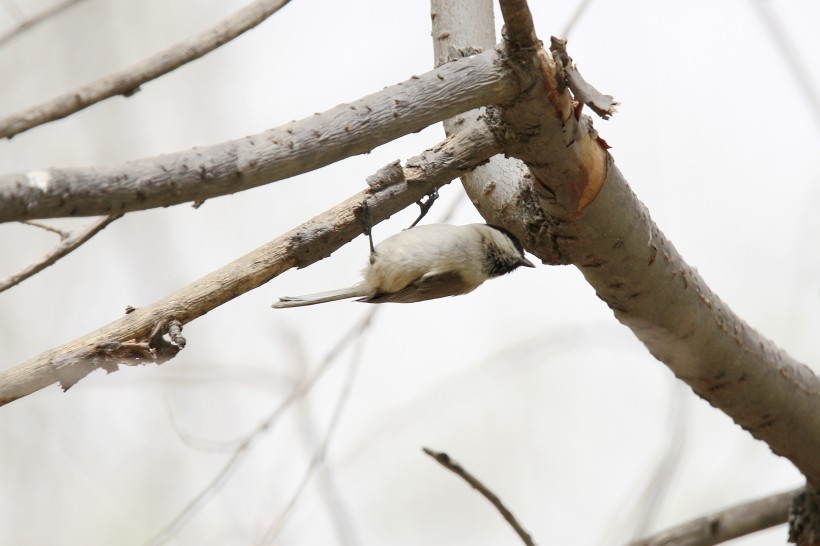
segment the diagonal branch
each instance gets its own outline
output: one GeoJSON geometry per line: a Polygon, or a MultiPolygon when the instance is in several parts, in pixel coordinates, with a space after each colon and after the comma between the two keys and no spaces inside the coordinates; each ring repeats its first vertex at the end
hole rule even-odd
{"type": "Polygon", "coordinates": [[[365,326],[359,331],[354,349],[342,387],[331,414],[329,423],[322,438],[316,447],[307,469],[288,502],[276,518],[267,528],[258,544],[263,545],[274,544],[284,528],[315,474],[321,469],[325,463],[331,442],[335,435],[341,418],[349,400],[358,370],[361,365],[363,352],[367,334],[379,307],[369,309],[365,319],[365,326]]]}
{"type": "Polygon", "coordinates": [[[63,239],[59,245],[38,261],[26,267],[5,279],[0,281],[0,292],[7,290],[29,278],[50,266],[85,243],[111,223],[123,215],[110,215],[99,220],[80,232],[69,235],[63,239]]]}
{"type": "Polygon", "coordinates": [[[263,22],[290,1],[288,0],[256,0],[210,28],[146,59],[137,64],[64,94],[46,102],[0,120],[0,138],[9,138],[42,124],[64,118],[98,102],[117,95],[130,96],[137,92],[142,84],[157,78],[203,56],[263,22]]]}
{"type": "MultiPolygon", "coordinates": [[[[749,4],[755,9],[770,34],[772,39],[778,47],[787,64],[813,115],[816,125],[820,127],[820,91],[813,78],[811,68],[816,66],[807,62],[802,58],[801,53],[793,41],[788,30],[776,14],[773,6],[764,0],[749,0],[749,4]]],[[[806,58],[814,58],[807,51],[806,58]]]]}
{"type": "Polygon", "coordinates": [[[114,214],[207,199],[240,191],[314,170],[351,156],[367,152],[380,145],[464,111],[481,105],[512,100],[518,93],[517,82],[493,50],[481,55],[451,63],[348,104],[343,104],[322,113],[251,136],[217,145],[105,167],[39,170],[0,176],[0,222],[37,218],[114,214]]]}
{"type": "MultiPolygon", "coordinates": [[[[620,322],[628,326],[653,354],[698,394],[780,455],[790,460],[814,486],[820,483],[820,380],[812,371],[749,326],[712,292],[694,268],[687,264],[654,223],[644,205],[636,198],[593,128],[591,120],[576,109],[562,69],[543,48],[522,49],[511,47],[506,49],[526,92],[515,104],[488,109],[487,118],[507,155],[521,159],[530,169],[524,177],[479,181],[468,190],[486,221],[506,227],[519,236],[527,249],[547,263],[575,265],[620,322]]],[[[508,29],[518,29],[516,35],[529,36],[522,1],[502,1],[502,14],[523,13],[518,21],[505,20],[508,29]],[[505,4],[514,5],[515,9],[503,9],[505,4]]]]}
{"type": "Polygon", "coordinates": [[[534,48],[538,45],[539,41],[535,31],[532,15],[526,0],[499,0],[499,5],[504,21],[504,36],[511,48],[516,49],[530,49],[534,48]]]}
{"type": "Polygon", "coordinates": [[[446,453],[438,452],[428,448],[423,448],[424,452],[440,464],[460,477],[489,501],[510,525],[526,546],[535,546],[534,542],[529,534],[517,520],[514,515],[502,502],[499,498],[480,481],[455,461],[450,458],[446,453]]]}
{"type": "Polygon", "coordinates": [[[313,219],[214,272],[152,304],[132,311],[125,316],[91,333],[48,351],[14,368],[0,372],[0,405],[13,401],[59,381],[58,368],[70,367],[71,377],[81,378],[103,364],[103,349],[112,344],[145,339],[159,322],[174,319],[183,325],[240,295],[258,287],[287,270],[296,267],[305,267],[327,256],[363,232],[362,203],[367,196],[373,223],[380,222],[484,161],[499,151],[498,143],[488,131],[477,130],[454,137],[418,156],[407,161],[399,181],[394,178],[393,184],[359,193],[313,219]]]}
{"type": "Polygon", "coordinates": [[[173,519],[156,534],[145,543],[148,546],[158,546],[166,543],[172,538],[200,512],[204,506],[218,491],[222,489],[234,472],[245,460],[251,450],[265,434],[270,434],[290,407],[298,401],[304,399],[336,361],[341,351],[350,344],[358,341],[369,328],[376,311],[371,310],[341,337],[320,363],[317,369],[295,387],[285,399],[278,403],[272,411],[249,433],[243,437],[233,449],[231,455],[211,480],[197,493],[189,501],[173,519]]]}
{"type": "Polygon", "coordinates": [[[84,0],[62,0],[44,9],[38,13],[25,19],[12,29],[0,35],[0,47],[26,31],[47,20],[57,15],[73,5],[77,4],[84,0]]]}
{"type": "Polygon", "coordinates": [[[790,504],[793,498],[806,489],[800,488],[748,502],[696,519],[645,538],[631,542],[627,546],[711,546],[782,524],[787,522],[790,504]]]}

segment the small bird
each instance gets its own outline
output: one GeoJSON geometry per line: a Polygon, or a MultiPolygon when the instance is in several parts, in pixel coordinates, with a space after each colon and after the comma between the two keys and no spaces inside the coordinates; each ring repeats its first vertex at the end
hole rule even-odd
{"type": "Polygon", "coordinates": [[[364,280],[349,288],[301,296],[283,297],[271,307],[282,308],[305,306],[351,298],[370,303],[409,303],[470,293],[488,279],[509,273],[521,266],[536,267],[524,257],[522,245],[516,237],[504,228],[487,224],[472,224],[460,226],[445,224],[430,224],[413,227],[390,237],[374,247],[368,265],[363,271],[364,280]]]}

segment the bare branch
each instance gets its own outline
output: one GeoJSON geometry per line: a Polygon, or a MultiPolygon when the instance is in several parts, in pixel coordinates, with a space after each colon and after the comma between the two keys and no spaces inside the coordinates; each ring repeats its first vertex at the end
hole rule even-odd
{"type": "MultiPolygon", "coordinates": [[[[26,267],[18,272],[3,280],[0,280],[0,292],[3,292],[29,278],[50,266],[82,245],[122,215],[113,215],[102,218],[84,230],[77,233],[65,236],[63,232],[58,231],[61,235],[62,241],[58,246],[38,261],[26,267]]],[[[38,227],[46,228],[46,226],[38,224],[38,227]]]]}
{"type": "Polygon", "coordinates": [[[150,546],[164,544],[184,527],[190,520],[227,482],[233,472],[241,463],[263,433],[272,431],[285,411],[294,403],[305,396],[328,370],[343,349],[367,330],[375,313],[369,312],[347,332],[343,335],[334,347],[328,352],[317,370],[296,388],[262,421],[238,444],[225,464],[209,483],[189,501],[182,511],[157,534],[145,543],[150,546]]]}
{"type": "Polygon", "coordinates": [[[461,112],[482,105],[512,99],[517,93],[517,84],[493,50],[484,54],[451,63],[348,104],[343,104],[322,113],[272,129],[260,134],[208,147],[130,162],[123,165],[88,168],[39,170],[0,176],[0,222],[36,218],[113,214],[206,199],[236,192],[311,171],[351,156],[367,152],[380,145],[461,112]]]}
{"type": "Polygon", "coordinates": [[[565,38],[569,35],[576,25],[593,0],[580,0],[576,8],[562,30],[561,36],[565,38]]]}
{"type": "Polygon", "coordinates": [[[320,443],[317,447],[301,480],[284,509],[266,530],[259,544],[273,544],[287,522],[289,517],[314,475],[324,463],[330,442],[336,430],[349,397],[362,358],[362,354],[364,337],[378,310],[378,307],[368,310],[364,326],[354,334],[358,341],[351,359],[342,388],[332,412],[330,422],[320,443]]]}
{"type": "MultiPolygon", "coordinates": [[[[354,522],[337,483],[335,474],[332,469],[325,466],[317,467],[316,484],[317,492],[322,500],[335,532],[336,544],[343,546],[352,546],[362,543],[356,533],[354,522]]],[[[321,444],[322,440],[318,432],[313,409],[306,396],[296,406],[295,410],[306,446],[315,455],[321,444]]],[[[294,332],[289,331],[287,325],[282,329],[278,329],[278,334],[287,338],[282,341],[293,356],[294,366],[301,381],[305,380],[309,365],[309,358],[304,340],[294,332]]],[[[376,307],[369,309],[368,313],[375,311],[376,307]]],[[[368,332],[362,331],[362,337],[368,332]]]]}
{"type": "MultiPolygon", "coordinates": [[[[820,92],[811,75],[811,71],[805,62],[790,36],[788,31],[775,13],[773,6],[766,0],[749,0],[750,5],[755,9],[776,44],[779,48],[788,65],[814,116],[815,124],[820,128],[820,92]]],[[[813,58],[813,54],[809,53],[809,58],[813,58]]]]}
{"type": "Polygon", "coordinates": [[[57,228],[52,226],[45,223],[32,220],[27,220],[19,222],[20,223],[41,229],[59,235],[61,240],[63,240],[69,237],[70,233],[57,228]]]}
{"type": "Polygon", "coordinates": [[[685,451],[686,443],[687,421],[686,404],[689,395],[684,384],[671,378],[674,382],[669,398],[669,409],[668,424],[664,428],[668,436],[666,448],[657,463],[635,509],[635,529],[629,536],[633,538],[644,535],[652,524],[664,500],[668,493],[675,474],[679,467],[685,451]]]}
{"type": "Polygon", "coordinates": [[[289,2],[289,0],[256,0],[210,28],[146,59],[139,63],[19,113],[0,119],[0,138],[9,138],[42,124],[64,118],[98,102],[117,95],[130,96],[137,92],[142,84],[157,78],[203,56],[261,23],[289,2]]]}
{"type": "Polygon", "coordinates": [[[84,0],[64,0],[55,3],[38,13],[20,22],[17,26],[6,32],[0,35],[0,46],[4,45],[8,42],[26,31],[47,20],[59,14],[68,8],[84,0]]]}
{"type": "Polygon", "coordinates": [[[12,12],[15,17],[22,20],[25,16],[21,9],[16,4],[13,0],[3,0],[4,5],[5,4],[8,11],[12,12]]]}
{"type": "Polygon", "coordinates": [[[496,509],[502,516],[512,527],[521,539],[524,544],[528,546],[535,546],[535,543],[527,532],[520,524],[515,517],[494,493],[476,478],[460,465],[449,457],[446,453],[438,452],[425,447],[423,451],[443,466],[456,474],[464,480],[472,487],[493,504],[496,509]]]}
{"type": "Polygon", "coordinates": [[[504,20],[504,36],[511,46],[512,50],[523,49],[530,49],[534,48],[538,45],[539,41],[535,31],[532,15],[526,0],[499,0],[500,9],[504,20]]]}
{"type": "MultiPolygon", "coordinates": [[[[587,116],[579,115],[565,82],[566,76],[547,52],[537,48],[530,50],[518,49],[510,54],[527,93],[514,103],[488,109],[487,119],[508,155],[525,161],[530,172],[519,178],[511,167],[506,177],[477,181],[466,189],[486,220],[515,232],[527,249],[547,263],[576,265],[619,321],[628,326],[658,360],[663,362],[698,394],[780,455],[789,459],[813,484],[820,484],[820,381],[814,373],[743,322],[710,290],[694,268],[688,265],[652,221],[648,212],[632,192],[587,116]]],[[[457,45],[483,46],[471,40],[457,45]]]]}
{"type": "Polygon", "coordinates": [[[711,546],[781,524],[786,523],[789,511],[789,506],[793,498],[803,492],[806,488],[799,488],[794,490],[749,502],[705,516],[637,541],[630,542],[628,546],[711,546]]]}
{"type": "MultiPolygon", "coordinates": [[[[461,176],[462,184],[472,203],[485,218],[494,218],[496,223],[508,215],[499,211],[508,211],[511,215],[505,226],[522,240],[533,237],[543,230],[545,216],[533,193],[528,171],[522,161],[497,154],[487,163],[461,176]]],[[[433,28],[435,61],[436,67],[475,50],[480,51],[494,48],[496,43],[493,7],[495,0],[476,0],[455,2],[447,0],[431,0],[431,7],[433,28]]],[[[475,110],[444,121],[445,132],[449,136],[465,131],[470,131],[486,126],[485,111],[475,110]]]]}
{"type": "Polygon", "coordinates": [[[285,271],[294,267],[305,267],[331,254],[363,231],[362,202],[367,196],[374,224],[380,222],[466,171],[485,161],[500,150],[494,138],[488,131],[477,130],[447,140],[435,148],[409,160],[404,168],[404,181],[388,186],[377,192],[361,192],[315,218],[199,280],[148,306],[134,310],[125,316],[91,333],[48,351],[14,368],[0,372],[0,406],[57,382],[59,378],[55,368],[57,362],[77,369],[75,376],[81,377],[95,369],[97,365],[92,358],[105,344],[144,339],[159,321],[172,317],[184,324],[242,294],[260,286],[285,271]],[[68,355],[90,355],[81,359],[66,360],[68,355]]]}

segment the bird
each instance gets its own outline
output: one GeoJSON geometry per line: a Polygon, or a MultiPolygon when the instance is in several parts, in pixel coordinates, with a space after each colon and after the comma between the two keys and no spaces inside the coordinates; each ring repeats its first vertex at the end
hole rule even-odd
{"type": "Polygon", "coordinates": [[[448,224],[428,224],[416,226],[393,235],[377,245],[372,250],[369,263],[363,270],[363,280],[351,287],[308,295],[283,297],[271,307],[284,308],[305,306],[352,298],[359,302],[374,303],[410,303],[470,293],[488,279],[509,273],[520,267],[536,267],[524,255],[523,247],[515,235],[501,227],[489,224],[452,225],[448,224]]]}

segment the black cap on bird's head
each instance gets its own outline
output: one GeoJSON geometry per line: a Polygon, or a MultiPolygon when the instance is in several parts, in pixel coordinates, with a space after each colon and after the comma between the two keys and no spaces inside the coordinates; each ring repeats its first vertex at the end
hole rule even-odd
{"type": "Polygon", "coordinates": [[[510,231],[502,227],[491,224],[485,224],[489,227],[501,233],[504,237],[512,246],[512,248],[497,245],[493,251],[488,253],[487,270],[490,277],[496,277],[510,272],[522,266],[527,267],[535,267],[535,265],[524,256],[524,250],[522,245],[518,238],[510,231]]]}

